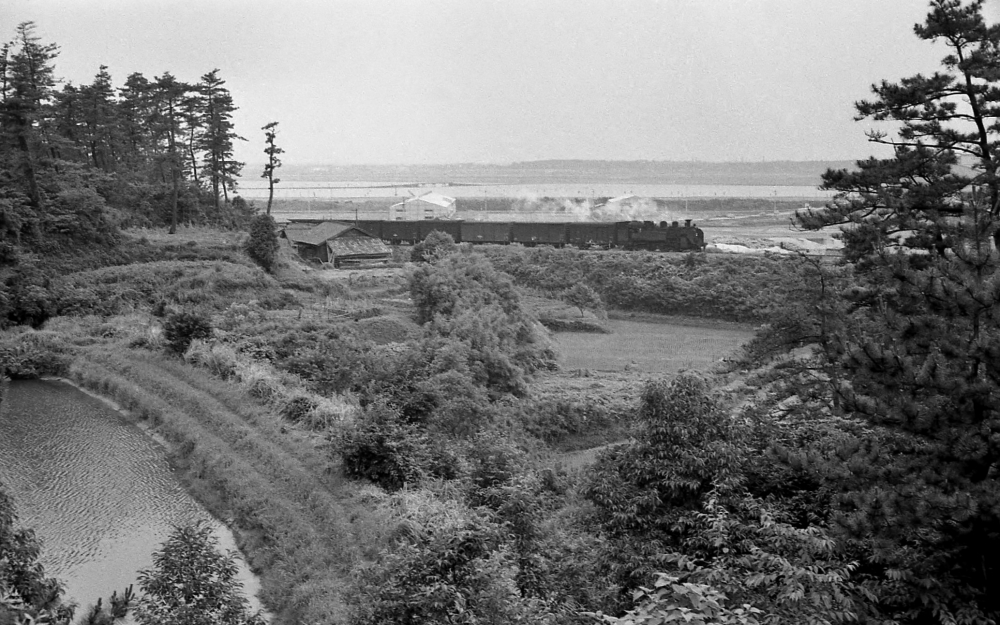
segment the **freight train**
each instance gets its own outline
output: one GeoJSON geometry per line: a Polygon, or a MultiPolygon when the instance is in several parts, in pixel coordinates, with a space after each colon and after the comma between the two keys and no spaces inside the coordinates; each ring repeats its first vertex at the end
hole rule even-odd
{"type": "Polygon", "coordinates": [[[449,234],[457,243],[490,244],[520,244],[526,246],[548,245],[557,247],[574,246],[581,248],[619,248],[629,250],[674,251],[703,251],[706,245],[703,231],[687,219],[683,226],[676,222],[629,221],[621,222],[487,222],[452,220],[357,220],[356,226],[390,244],[414,244],[423,240],[431,232],[436,230],[449,234]]]}

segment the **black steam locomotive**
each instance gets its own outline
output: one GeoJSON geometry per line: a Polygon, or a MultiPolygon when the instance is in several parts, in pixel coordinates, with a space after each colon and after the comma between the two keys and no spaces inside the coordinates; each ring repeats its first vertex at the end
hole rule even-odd
{"type": "Polygon", "coordinates": [[[683,226],[676,222],[629,221],[621,222],[482,222],[453,220],[358,220],[358,227],[390,244],[414,244],[423,240],[431,232],[436,230],[447,233],[458,243],[510,244],[517,243],[526,246],[548,245],[557,247],[572,246],[583,248],[619,248],[629,250],[675,251],[702,251],[706,244],[703,231],[687,219],[683,226]]]}

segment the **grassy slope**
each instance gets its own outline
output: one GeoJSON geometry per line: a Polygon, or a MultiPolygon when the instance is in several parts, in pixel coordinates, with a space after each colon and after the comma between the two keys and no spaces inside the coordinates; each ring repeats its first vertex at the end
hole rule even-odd
{"type": "Polygon", "coordinates": [[[262,599],[280,623],[341,622],[344,616],[342,593],[351,567],[366,556],[362,549],[376,541],[360,539],[370,526],[351,498],[358,488],[339,477],[339,470],[331,470],[329,457],[309,441],[284,429],[277,415],[269,414],[227,383],[216,380],[176,359],[142,350],[96,349],[84,354],[72,367],[71,376],[84,386],[115,399],[139,419],[145,420],[172,445],[172,459],[193,492],[214,514],[229,521],[253,569],[262,571],[262,599]]]}

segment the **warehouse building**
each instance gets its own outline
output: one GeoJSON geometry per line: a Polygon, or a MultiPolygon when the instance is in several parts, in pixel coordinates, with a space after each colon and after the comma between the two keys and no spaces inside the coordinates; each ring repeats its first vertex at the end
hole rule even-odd
{"type": "Polygon", "coordinates": [[[456,214],[456,199],[434,192],[430,192],[425,194],[409,198],[402,202],[390,206],[389,220],[450,219],[456,214]]]}

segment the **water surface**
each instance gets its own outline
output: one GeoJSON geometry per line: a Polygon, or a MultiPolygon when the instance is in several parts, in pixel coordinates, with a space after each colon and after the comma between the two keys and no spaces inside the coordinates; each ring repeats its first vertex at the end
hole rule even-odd
{"type": "MultiPolygon", "coordinates": [[[[131,424],[106,403],[58,380],[11,381],[0,409],[0,482],[13,500],[22,526],[34,529],[43,544],[41,560],[48,574],[64,581],[67,597],[85,606],[136,581],[138,570],[152,567],[152,555],[174,526],[202,521],[211,524],[223,550],[235,550],[232,534],[184,491],[166,460],[165,450],[143,431],[131,424]]],[[[255,609],[260,607],[254,596],[260,585],[240,560],[240,578],[255,609]]]]}

